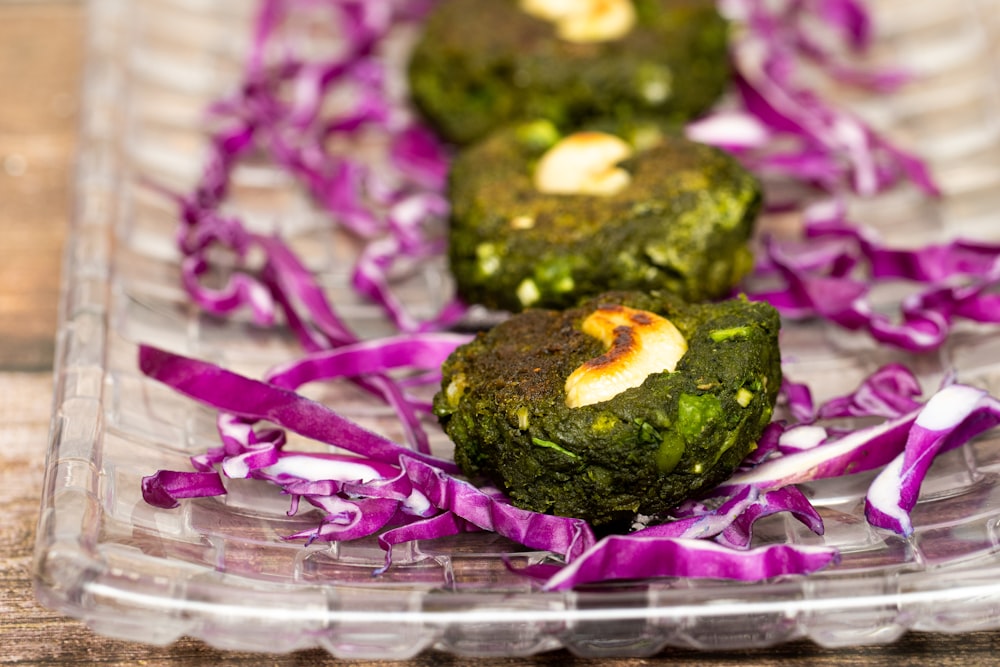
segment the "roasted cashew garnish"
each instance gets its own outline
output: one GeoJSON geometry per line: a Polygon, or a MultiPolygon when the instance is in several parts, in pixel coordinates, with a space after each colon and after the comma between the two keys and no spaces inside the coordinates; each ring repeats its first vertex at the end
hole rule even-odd
{"type": "Polygon", "coordinates": [[[617,164],[633,155],[632,147],[622,139],[606,133],[585,131],[570,135],[561,140],[544,153],[537,163],[534,174],[535,189],[542,193],[571,195],[578,194],[610,196],[622,191],[631,181],[631,175],[617,164]]]}
{"type": "Polygon", "coordinates": [[[674,371],[678,362],[687,350],[686,340],[670,320],[656,314],[619,305],[600,306],[583,321],[581,330],[605,343],[607,352],[585,362],[571,373],[565,384],[567,406],[573,408],[589,405],[608,400],[630,388],[640,386],[650,374],[674,371]]]}
{"type": "Polygon", "coordinates": [[[621,38],[628,34],[633,28],[636,22],[636,13],[632,0],[521,0],[520,7],[528,14],[555,24],[557,35],[564,40],[577,43],[603,42],[621,38]]]}

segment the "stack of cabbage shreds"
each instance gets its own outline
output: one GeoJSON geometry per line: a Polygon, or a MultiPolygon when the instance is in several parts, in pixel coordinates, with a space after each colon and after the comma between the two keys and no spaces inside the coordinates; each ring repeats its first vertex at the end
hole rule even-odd
{"type": "Polygon", "coordinates": [[[432,12],[410,62],[409,77],[413,100],[447,141],[463,144],[480,138],[498,126],[516,119],[543,117],[571,130],[595,118],[611,118],[623,124],[652,117],[678,125],[711,107],[729,81],[727,50],[728,27],[710,0],[449,0],[439,3],[432,12]]]}
{"type": "Polygon", "coordinates": [[[583,518],[596,525],[631,522],[637,514],[663,514],[682,500],[725,479],[753,449],[769,421],[781,381],[778,313],[766,304],[737,299],[716,304],[688,305],[666,293],[617,292],[603,295],[565,312],[535,309],[518,314],[457,350],[443,366],[442,391],[435,397],[435,411],[456,446],[455,460],[471,478],[490,477],[508,492],[515,504],[536,511],[583,518]]]}

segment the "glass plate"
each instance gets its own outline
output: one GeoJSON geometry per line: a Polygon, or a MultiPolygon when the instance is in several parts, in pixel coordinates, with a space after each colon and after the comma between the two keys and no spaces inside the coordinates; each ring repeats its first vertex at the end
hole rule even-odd
{"type": "MultiPolygon", "coordinates": [[[[804,636],[826,646],[894,641],[907,629],[954,632],[1000,627],[1000,435],[990,434],[936,462],[914,514],[916,532],[909,540],[872,529],[862,519],[862,499],[870,474],[817,483],[808,488],[828,526],[822,539],[782,516],[761,525],[761,540],[832,544],[844,552],[841,564],[820,574],[751,584],[669,579],[591,587],[577,592],[545,593],[504,567],[503,556],[521,565],[543,559],[489,534],[411,544],[385,576],[372,578],[383,557],[373,541],[303,546],[280,538],[307,525],[311,516],[286,517],[287,503],[265,485],[232,482],[228,496],[189,502],[170,512],[143,503],[138,480],[160,468],[186,469],[187,457],[215,443],[214,416],[137,372],[136,345],[145,341],[254,375],[296,353],[292,341],[239,320],[221,322],[197,312],[179,287],[174,211],[138,183],[146,176],[182,189],[197,179],[204,155],[203,109],[237,80],[254,3],[186,0],[95,0],[90,4],[87,70],[74,221],[66,255],[53,418],[35,566],[38,598],[46,605],[83,620],[99,634],[162,645],[188,634],[221,648],[285,652],[319,645],[339,657],[405,658],[431,647],[461,655],[525,655],[562,646],[582,656],[645,656],[673,645],[711,649],[760,647],[804,636]]],[[[853,217],[875,226],[889,243],[906,246],[961,236],[1000,239],[1000,109],[997,70],[1000,1],[881,0],[874,3],[880,34],[872,59],[905,64],[919,75],[915,82],[891,97],[836,93],[877,126],[929,159],[947,195],[930,202],[908,187],[853,207],[853,217]]],[[[1000,393],[1000,338],[992,328],[963,325],[939,352],[914,358],[874,345],[867,337],[818,325],[788,325],[782,342],[790,375],[817,388],[820,399],[849,391],[869,372],[890,361],[907,361],[930,389],[952,368],[962,381],[1000,393]]],[[[321,214],[278,171],[252,165],[237,173],[236,198],[249,223],[268,230],[276,221],[353,322],[379,334],[380,316],[345,287],[355,246],[329,230],[321,214]]],[[[425,265],[405,282],[407,301],[434,311],[449,294],[444,265],[425,265]]],[[[389,414],[338,388],[323,388],[318,396],[370,427],[391,431],[389,414]]],[[[900,296],[892,291],[879,295],[887,304],[900,296]]]]}

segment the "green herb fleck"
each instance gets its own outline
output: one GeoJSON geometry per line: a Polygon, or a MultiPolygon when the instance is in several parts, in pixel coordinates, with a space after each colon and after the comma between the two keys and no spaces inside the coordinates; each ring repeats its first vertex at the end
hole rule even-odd
{"type": "Polygon", "coordinates": [[[746,336],[750,333],[750,329],[745,326],[714,330],[709,332],[709,336],[716,342],[721,342],[736,337],[746,336]]]}
{"type": "Polygon", "coordinates": [[[565,455],[575,459],[580,457],[576,454],[568,450],[553,442],[534,437],[531,438],[534,445],[545,448],[553,449],[562,453],[565,455]]]}

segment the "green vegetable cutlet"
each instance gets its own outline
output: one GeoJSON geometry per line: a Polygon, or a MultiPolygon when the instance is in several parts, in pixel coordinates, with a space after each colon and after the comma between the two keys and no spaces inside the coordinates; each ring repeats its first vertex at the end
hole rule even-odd
{"type": "MultiPolygon", "coordinates": [[[[546,12],[527,8],[549,4],[538,0],[443,0],[436,5],[412,54],[408,70],[412,100],[445,139],[462,145],[482,137],[498,126],[517,118],[547,118],[565,129],[573,129],[594,118],[610,118],[624,124],[651,118],[677,125],[706,110],[721,95],[730,77],[727,56],[728,23],[717,13],[712,0],[636,0],[622,3],[634,14],[634,23],[622,36],[585,33],[585,39],[564,35],[565,18],[543,17],[546,12]]],[[[608,1],[577,0],[573,3],[558,3],[561,12],[585,12],[574,18],[598,24],[604,18],[585,15],[605,11],[608,1]]]]}
{"type": "MultiPolygon", "coordinates": [[[[668,134],[654,133],[636,138],[640,145],[602,179],[620,188],[597,193],[541,192],[537,182],[548,154],[581,137],[597,134],[621,142],[609,133],[580,132],[564,137],[545,120],[510,127],[461,152],[452,164],[449,191],[452,208],[449,237],[449,260],[460,297],[468,302],[515,312],[527,307],[566,308],[582,299],[612,289],[641,290],[667,289],[692,302],[726,297],[752,267],[753,259],[748,245],[762,198],[760,182],[729,155],[717,149],[668,134]]],[[[585,162],[592,147],[587,145],[550,170],[559,178],[585,162]]]]}
{"type": "Polygon", "coordinates": [[[531,309],[513,317],[460,348],[444,364],[441,390],[434,399],[434,411],[455,446],[455,459],[470,479],[489,479],[507,491],[516,505],[535,511],[583,518],[598,526],[613,526],[632,519],[637,513],[656,516],[728,477],[756,444],[771,415],[781,381],[778,313],[769,305],[740,298],[712,304],[688,304],[667,293],[612,292],[565,311],[531,309]]]}

